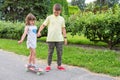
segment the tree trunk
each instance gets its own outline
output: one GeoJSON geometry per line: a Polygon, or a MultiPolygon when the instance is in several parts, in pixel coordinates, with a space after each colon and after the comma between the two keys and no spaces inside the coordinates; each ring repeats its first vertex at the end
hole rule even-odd
{"type": "Polygon", "coordinates": [[[113,48],[113,44],[111,40],[110,40],[108,44],[108,46],[110,50],[113,48]]]}

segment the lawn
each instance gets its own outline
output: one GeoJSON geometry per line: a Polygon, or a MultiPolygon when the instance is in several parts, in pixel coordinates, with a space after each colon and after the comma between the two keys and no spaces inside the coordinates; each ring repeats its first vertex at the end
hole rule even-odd
{"type": "MultiPolygon", "coordinates": [[[[108,74],[114,76],[120,76],[120,56],[119,52],[117,52],[110,50],[103,50],[90,48],[88,49],[75,46],[71,46],[67,45],[69,46],[64,46],[63,55],[63,63],[66,64],[75,66],[82,67],[86,68],[93,72],[100,73],[108,74]]],[[[29,55],[29,51],[26,47],[26,43],[24,40],[23,44],[19,45],[17,44],[17,40],[0,39],[0,49],[6,50],[8,51],[15,52],[16,54],[28,56],[29,55]]],[[[38,46],[36,50],[37,52],[37,58],[40,59],[45,59],[46,61],[47,57],[47,54],[48,48],[46,43],[38,41],[40,42],[37,43],[37,47],[38,46]]],[[[53,59],[55,62],[56,60],[56,54],[54,54],[53,59]]],[[[57,51],[53,52],[56,53],[56,52],[57,51]]]]}
{"type": "MultiPolygon", "coordinates": [[[[84,35],[79,36],[79,35],[72,36],[70,33],[67,33],[67,37],[69,45],[70,44],[81,44],[88,45],[101,46],[107,47],[107,44],[103,42],[101,42],[95,43],[91,41],[85,37],[84,36],[84,35]]],[[[42,37],[38,40],[44,41],[45,42],[46,41],[46,37],[42,37]]]]}

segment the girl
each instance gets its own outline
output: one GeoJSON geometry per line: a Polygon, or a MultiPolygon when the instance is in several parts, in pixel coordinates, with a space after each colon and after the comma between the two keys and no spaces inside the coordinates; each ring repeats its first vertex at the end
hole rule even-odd
{"type": "Polygon", "coordinates": [[[37,31],[37,27],[35,26],[35,22],[36,18],[33,14],[29,13],[26,17],[25,22],[26,26],[25,27],[24,32],[21,38],[18,42],[19,44],[23,42],[27,34],[27,49],[28,47],[30,51],[29,62],[28,67],[37,67],[35,65],[36,61],[35,63],[36,53],[36,49],[35,51],[36,46],[37,34],[36,36],[37,31]]]}

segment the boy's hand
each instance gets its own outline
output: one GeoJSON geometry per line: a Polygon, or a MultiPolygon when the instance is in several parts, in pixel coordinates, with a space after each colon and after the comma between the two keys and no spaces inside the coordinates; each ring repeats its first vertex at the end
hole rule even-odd
{"type": "Polygon", "coordinates": [[[24,41],[20,40],[19,39],[18,44],[20,44],[24,41]]]}
{"type": "Polygon", "coordinates": [[[67,39],[65,37],[64,42],[64,44],[67,45],[67,39]]]}

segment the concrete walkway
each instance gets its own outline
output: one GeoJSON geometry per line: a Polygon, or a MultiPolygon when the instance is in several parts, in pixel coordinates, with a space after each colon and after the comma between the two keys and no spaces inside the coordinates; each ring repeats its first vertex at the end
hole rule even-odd
{"type": "MultiPolygon", "coordinates": [[[[65,71],[61,71],[57,70],[56,65],[56,64],[54,61],[52,64],[52,70],[50,72],[46,72],[43,74],[39,76],[34,73],[30,72],[26,72],[24,66],[27,62],[28,61],[26,56],[18,55],[11,52],[7,52],[7,51],[0,50],[0,80],[120,80],[119,78],[112,77],[107,75],[99,74],[92,73],[85,69],[71,66],[65,65],[63,66],[65,66],[67,70],[65,71]]],[[[46,65],[46,61],[42,60],[37,60],[37,64],[44,69],[47,64],[46,65]]]]}

